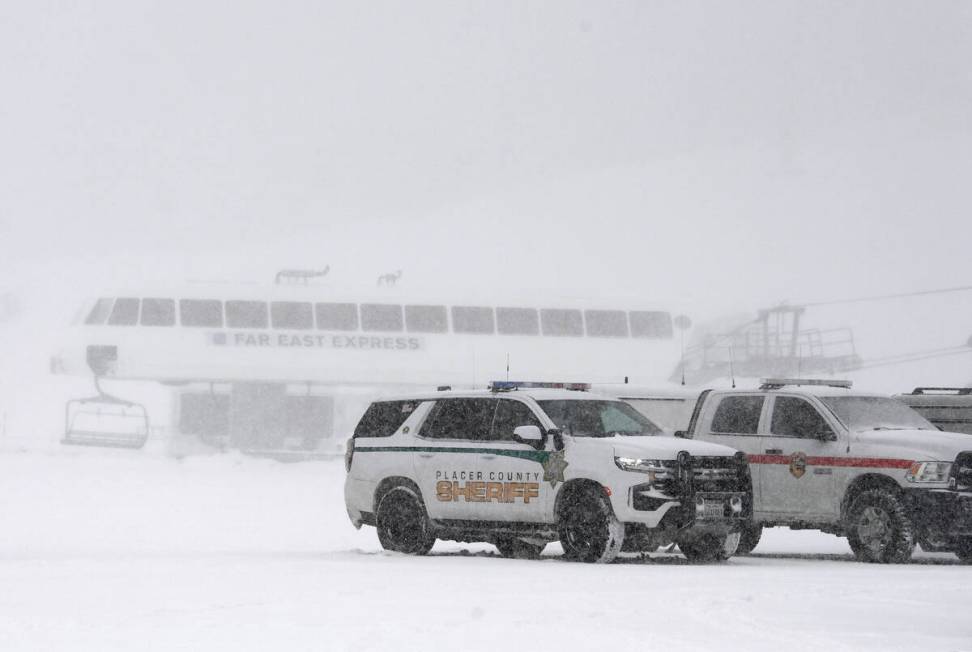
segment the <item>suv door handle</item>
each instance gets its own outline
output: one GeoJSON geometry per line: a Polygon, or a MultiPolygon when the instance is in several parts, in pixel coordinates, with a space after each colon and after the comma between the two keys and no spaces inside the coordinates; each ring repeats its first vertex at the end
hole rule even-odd
{"type": "Polygon", "coordinates": [[[419,453],[418,455],[423,458],[429,458],[433,457],[436,453],[427,452],[429,453],[419,453]]]}
{"type": "Polygon", "coordinates": [[[483,454],[482,456],[481,454],[481,459],[485,459],[490,460],[497,458],[495,454],[483,454]]]}
{"type": "Polygon", "coordinates": [[[764,454],[770,454],[779,455],[783,454],[783,450],[781,449],[766,449],[764,454]]]}

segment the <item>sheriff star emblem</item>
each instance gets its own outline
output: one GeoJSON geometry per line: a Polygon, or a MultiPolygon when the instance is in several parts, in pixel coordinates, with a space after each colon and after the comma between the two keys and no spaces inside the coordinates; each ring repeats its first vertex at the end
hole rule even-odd
{"type": "Polygon", "coordinates": [[[550,482],[551,487],[555,488],[557,483],[565,481],[564,475],[564,471],[568,465],[564,458],[565,456],[563,451],[550,452],[546,459],[542,464],[544,471],[543,480],[550,482]]]}

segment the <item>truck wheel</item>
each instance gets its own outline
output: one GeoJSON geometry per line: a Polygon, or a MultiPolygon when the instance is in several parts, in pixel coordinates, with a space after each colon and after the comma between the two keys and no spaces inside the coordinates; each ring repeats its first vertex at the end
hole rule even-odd
{"type": "Polygon", "coordinates": [[[955,553],[960,560],[965,563],[972,563],[972,538],[965,538],[960,541],[958,546],[955,550],[955,553]]]}
{"type": "Polygon", "coordinates": [[[754,524],[750,523],[743,526],[740,531],[740,538],[738,547],[735,554],[738,555],[748,555],[753,551],[760,541],[763,530],[763,526],[759,524],[754,524]]]}
{"type": "Polygon", "coordinates": [[[623,545],[624,535],[624,525],[617,519],[607,498],[597,491],[576,492],[560,512],[558,527],[559,537],[567,559],[589,563],[608,563],[614,560],[623,545]]]}
{"type": "Polygon", "coordinates": [[[494,544],[497,548],[502,556],[507,558],[524,559],[538,559],[546,545],[538,545],[513,537],[500,537],[495,540],[494,544]]]}
{"type": "Polygon", "coordinates": [[[858,560],[874,563],[904,563],[910,559],[916,542],[913,524],[903,504],[897,495],[885,489],[873,489],[862,492],[853,502],[848,513],[847,535],[849,544],[858,560]]]}
{"type": "Polygon", "coordinates": [[[419,555],[427,554],[434,544],[435,538],[421,497],[408,486],[396,486],[381,497],[376,512],[376,523],[379,540],[384,549],[408,554],[419,555]]]}
{"type": "Polygon", "coordinates": [[[678,547],[686,558],[692,562],[701,562],[724,561],[736,553],[741,537],[741,532],[733,532],[726,535],[720,536],[712,534],[708,534],[678,542],[678,547]]]}

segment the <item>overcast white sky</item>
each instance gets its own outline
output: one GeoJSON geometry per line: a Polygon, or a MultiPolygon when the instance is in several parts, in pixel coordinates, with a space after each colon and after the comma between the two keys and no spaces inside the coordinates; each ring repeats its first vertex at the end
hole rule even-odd
{"type": "Polygon", "coordinates": [[[713,310],[962,284],[972,278],[969,252],[972,154],[972,6],[967,2],[369,2],[10,2],[0,8],[0,268],[3,286],[41,266],[67,278],[79,278],[73,270],[101,265],[136,280],[224,275],[263,280],[279,267],[331,265],[335,283],[403,267],[412,284],[513,282],[590,291],[609,283],[621,294],[706,302],[713,310]]]}

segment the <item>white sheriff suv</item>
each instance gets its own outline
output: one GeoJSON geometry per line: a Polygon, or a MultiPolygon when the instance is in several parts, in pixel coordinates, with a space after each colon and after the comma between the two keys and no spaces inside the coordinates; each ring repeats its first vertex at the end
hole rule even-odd
{"type": "Polygon", "coordinates": [[[940,431],[917,412],[888,396],[852,391],[850,381],[791,379],[766,379],[758,390],[706,390],[700,395],[687,431],[676,435],[728,445],[746,453],[752,469],[755,501],[753,521],[745,525],[738,552],[745,555],[757,545],[763,525],[815,529],[846,536],[858,560],[883,563],[908,561],[917,542],[926,551],[953,552],[965,562],[972,561],[972,439],[970,435],[940,431]]]}
{"type": "Polygon", "coordinates": [[[745,456],[723,445],[664,437],[658,427],[625,402],[589,394],[583,385],[493,382],[488,390],[446,391],[375,401],[365,412],[347,445],[346,507],[354,526],[374,525],[383,548],[411,554],[426,554],[437,539],[494,543],[505,557],[537,558],[548,542],[560,540],[567,558],[587,562],[610,562],[620,551],[651,551],[675,541],[689,560],[723,560],[735,552],[741,526],[751,513],[751,481],[745,456]]]}

